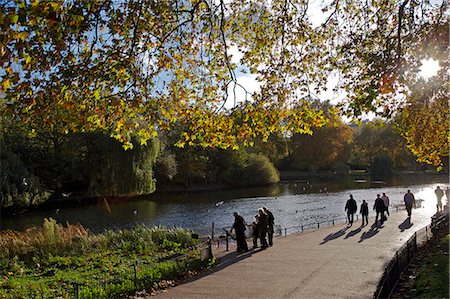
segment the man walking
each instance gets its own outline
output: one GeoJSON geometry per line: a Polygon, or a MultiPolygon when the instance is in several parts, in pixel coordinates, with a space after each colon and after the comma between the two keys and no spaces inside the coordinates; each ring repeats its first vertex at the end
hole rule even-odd
{"type": "Polygon", "coordinates": [[[369,214],[368,204],[364,199],[363,201],[360,208],[360,212],[362,216],[362,226],[367,225],[368,223],[368,212],[369,214]]]}
{"type": "Polygon", "coordinates": [[[347,214],[348,222],[350,226],[353,224],[354,218],[354,213],[358,212],[357,211],[357,204],[355,200],[353,198],[352,194],[350,194],[350,199],[347,200],[345,208],[345,211],[347,211],[347,214]]]}
{"type": "Polygon", "coordinates": [[[444,195],[444,193],[442,189],[438,186],[437,187],[435,191],[436,196],[437,200],[437,203],[436,208],[437,206],[437,212],[443,211],[442,210],[442,199],[444,195]]]}
{"type": "Polygon", "coordinates": [[[413,205],[415,204],[415,200],[414,195],[409,191],[411,190],[407,190],[407,192],[404,196],[404,200],[407,212],[409,218],[411,218],[412,210],[413,205]]]}
{"type": "Polygon", "coordinates": [[[384,203],[379,194],[377,194],[377,197],[374,204],[373,210],[377,211],[376,212],[376,215],[375,224],[378,225],[378,218],[380,215],[381,224],[385,223],[384,222],[384,214],[385,208],[384,203]]]}
{"type": "Polygon", "coordinates": [[[390,216],[388,208],[389,206],[390,200],[389,202],[389,197],[385,195],[387,194],[383,193],[382,192],[382,197],[381,197],[384,203],[385,207],[385,211],[388,217],[389,216],[390,216]]]}

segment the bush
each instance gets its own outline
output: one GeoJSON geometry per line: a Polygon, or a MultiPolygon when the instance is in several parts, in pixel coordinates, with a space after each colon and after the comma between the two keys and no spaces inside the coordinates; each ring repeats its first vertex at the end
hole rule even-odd
{"type": "Polygon", "coordinates": [[[249,186],[254,186],[271,184],[279,182],[279,174],[277,170],[267,157],[260,154],[251,154],[247,160],[244,166],[242,173],[242,180],[241,184],[249,186]]]}
{"type": "Polygon", "coordinates": [[[350,172],[350,168],[347,164],[343,162],[340,162],[336,164],[335,168],[335,172],[339,175],[348,175],[350,172]]]}
{"type": "Polygon", "coordinates": [[[372,162],[371,169],[371,174],[373,178],[378,179],[382,179],[390,177],[393,173],[392,171],[393,165],[393,161],[388,155],[384,154],[379,154],[374,157],[374,158],[372,162]]]}

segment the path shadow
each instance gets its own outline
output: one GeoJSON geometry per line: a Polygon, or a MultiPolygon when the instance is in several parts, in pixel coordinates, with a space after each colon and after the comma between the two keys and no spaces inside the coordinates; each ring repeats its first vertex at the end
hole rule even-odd
{"type": "Polygon", "coordinates": [[[413,222],[412,224],[411,221],[410,217],[407,217],[404,221],[403,223],[402,223],[398,226],[401,231],[402,232],[406,230],[407,229],[411,228],[413,226],[413,222]]]}
{"type": "Polygon", "coordinates": [[[365,240],[370,238],[374,236],[379,232],[379,228],[382,228],[383,226],[378,227],[378,225],[376,224],[372,224],[371,228],[367,231],[362,234],[359,241],[357,242],[359,243],[363,242],[365,240]]]}
{"type": "Polygon", "coordinates": [[[359,233],[360,231],[361,233],[362,227],[360,227],[356,229],[351,231],[346,235],[344,239],[346,239],[355,235],[359,233]]]}
{"type": "Polygon", "coordinates": [[[262,251],[261,249],[250,249],[249,251],[242,253],[234,251],[227,254],[223,256],[218,259],[218,263],[210,269],[199,273],[195,275],[180,282],[178,285],[180,285],[192,282],[219,271],[222,270],[231,265],[247,258],[262,251]]]}
{"type": "Polygon", "coordinates": [[[327,242],[338,238],[344,235],[346,231],[349,227],[345,227],[340,230],[336,232],[332,233],[325,237],[321,243],[319,244],[321,245],[327,242]]]}

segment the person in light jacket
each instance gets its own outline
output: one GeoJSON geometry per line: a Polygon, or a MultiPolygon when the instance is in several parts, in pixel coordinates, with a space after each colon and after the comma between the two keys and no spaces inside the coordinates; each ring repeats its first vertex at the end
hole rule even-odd
{"type": "Polygon", "coordinates": [[[382,197],[381,197],[384,203],[385,207],[385,211],[388,217],[389,216],[390,216],[388,208],[390,203],[389,198],[385,193],[382,193],[382,197]]]}

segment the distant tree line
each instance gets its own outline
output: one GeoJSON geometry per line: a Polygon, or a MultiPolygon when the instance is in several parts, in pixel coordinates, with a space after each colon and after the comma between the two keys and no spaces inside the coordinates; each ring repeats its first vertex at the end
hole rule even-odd
{"type": "MultiPolygon", "coordinates": [[[[178,147],[174,145],[178,137],[177,132],[161,134],[144,145],[133,139],[133,149],[124,150],[121,142],[103,133],[87,133],[63,134],[40,130],[25,131],[15,126],[5,128],[1,143],[1,194],[2,206],[24,206],[37,205],[52,199],[70,199],[74,197],[101,197],[136,196],[152,193],[158,188],[181,188],[203,185],[214,185],[235,187],[264,185],[278,182],[280,178],[279,171],[301,171],[313,175],[324,171],[338,175],[346,175],[355,170],[369,172],[374,178],[384,178],[398,171],[423,171],[427,165],[418,163],[407,147],[395,124],[377,120],[350,126],[332,113],[327,113],[327,125],[313,129],[313,135],[297,134],[288,135],[272,134],[265,143],[256,138],[247,142],[253,146],[243,146],[234,149],[204,148],[194,146],[178,147]]],[[[443,169],[448,171],[448,162],[443,169]]]]}

